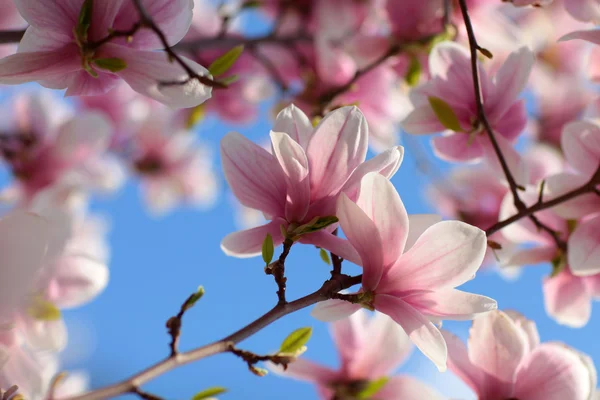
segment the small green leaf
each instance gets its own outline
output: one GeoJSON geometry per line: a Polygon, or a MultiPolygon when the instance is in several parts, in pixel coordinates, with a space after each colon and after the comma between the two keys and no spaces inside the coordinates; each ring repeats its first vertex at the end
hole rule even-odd
{"type": "Polygon", "coordinates": [[[551,260],[552,270],[550,275],[550,279],[556,276],[562,272],[566,267],[566,261],[564,255],[562,251],[558,251],[556,256],[551,260]]]}
{"type": "Polygon", "coordinates": [[[262,1],[258,0],[247,0],[242,4],[241,8],[244,9],[252,8],[256,8],[262,5],[262,1]]]}
{"type": "Polygon", "coordinates": [[[85,0],[82,5],[80,11],[76,28],[75,28],[78,39],[83,42],[87,41],[87,37],[89,29],[91,25],[93,8],[93,0],[85,0]]]}
{"type": "Polygon", "coordinates": [[[225,393],[227,389],[223,387],[219,387],[215,386],[217,387],[212,387],[202,391],[193,396],[192,400],[203,400],[211,398],[217,395],[225,393]]]}
{"type": "Polygon", "coordinates": [[[478,48],[481,54],[482,54],[489,59],[492,59],[493,57],[493,55],[488,49],[480,47],[478,48]]]}
{"type": "Polygon", "coordinates": [[[452,108],[443,100],[437,97],[429,97],[429,103],[437,117],[439,121],[445,128],[458,132],[462,130],[458,118],[452,108]]]}
{"type": "Polygon", "coordinates": [[[365,388],[357,395],[357,399],[364,400],[369,399],[382,389],[389,380],[388,376],[369,382],[365,388]]]}
{"type": "Polygon", "coordinates": [[[211,75],[216,76],[222,75],[229,70],[242,53],[244,49],[244,45],[240,45],[233,48],[214,61],[209,67],[208,69],[211,75]]]}
{"type": "Polygon", "coordinates": [[[265,238],[262,245],[262,255],[264,262],[268,265],[270,264],[273,258],[274,252],[274,245],[272,237],[270,233],[268,233],[265,238]]]}
{"type": "Polygon", "coordinates": [[[232,84],[239,80],[239,76],[234,74],[230,76],[218,79],[217,81],[227,86],[232,84]]]}
{"type": "Polygon", "coordinates": [[[280,349],[280,353],[295,354],[298,350],[302,349],[309,340],[312,334],[312,327],[305,327],[296,330],[289,335],[282,343],[280,349]]]}
{"type": "Polygon", "coordinates": [[[294,229],[293,234],[296,238],[302,235],[315,232],[320,230],[339,221],[337,217],[333,216],[325,216],[321,217],[315,217],[309,222],[294,229]]]}
{"type": "Polygon", "coordinates": [[[193,307],[197,301],[201,299],[205,293],[203,286],[199,286],[196,292],[189,297],[184,306],[184,309],[187,310],[193,307]]]}
{"type": "Polygon", "coordinates": [[[329,255],[326,250],[325,251],[322,247],[320,250],[320,256],[323,261],[328,265],[331,265],[331,261],[329,255]]]}
{"type": "Polygon", "coordinates": [[[201,104],[191,109],[188,117],[186,123],[186,127],[188,130],[193,128],[196,124],[202,120],[206,114],[205,105],[201,104]]]}
{"type": "Polygon", "coordinates": [[[263,377],[268,374],[268,370],[252,365],[249,368],[251,372],[260,377],[263,377]]]}
{"type": "Polygon", "coordinates": [[[117,58],[98,58],[93,60],[93,62],[98,68],[102,69],[107,70],[114,73],[121,71],[127,68],[127,64],[123,59],[117,58]]]}
{"type": "Polygon", "coordinates": [[[406,83],[411,87],[416,86],[419,82],[421,76],[422,70],[421,64],[417,57],[412,57],[406,74],[405,79],[406,83]]]}
{"type": "Polygon", "coordinates": [[[27,313],[32,317],[37,320],[44,321],[56,321],[61,319],[61,311],[52,303],[46,300],[39,296],[35,296],[30,303],[27,309],[27,313]]]}
{"type": "Polygon", "coordinates": [[[569,234],[570,233],[572,233],[575,229],[577,227],[578,221],[576,220],[570,219],[572,220],[567,220],[567,225],[569,234]]]}

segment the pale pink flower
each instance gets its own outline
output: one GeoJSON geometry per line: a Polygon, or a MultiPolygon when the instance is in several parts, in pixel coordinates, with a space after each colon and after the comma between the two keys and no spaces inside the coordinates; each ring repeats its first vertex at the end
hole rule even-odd
{"type": "MultiPolygon", "coordinates": [[[[403,152],[401,147],[392,148],[365,163],[368,137],[368,128],[364,117],[357,107],[344,107],[331,112],[314,128],[306,115],[293,105],[280,112],[271,133],[273,154],[236,133],[230,133],[220,142],[224,174],[233,192],[243,206],[262,211],[271,222],[259,227],[233,233],[224,238],[221,244],[222,249],[229,255],[248,257],[260,254],[263,242],[267,234],[271,235],[276,246],[283,242],[282,229],[289,231],[318,217],[332,216],[336,215],[336,201],[340,193],[345,193],[352,198],[356,197],[360,180],[367,172],[376,171],[388,178],[394,175],[401,163],[403,152]]],[[[302,236],[299,241],[316,245],[332,251],[346,259],[358,262],[358,255],[348,243],[330,233],[333,227],[302,236]]]]}
{"type": "MultiPolygon", "coordinates": [[[[66,95],[95,95],[105,93],[122,79],[138,92],[174,107],[189,107],[198,105],[210,97],[211,88],[192,80],[183,85],[164,85],[159,82],[185,80],[189,75],[176,63],[170,62],[165,53],[153,51],[162,48],[158,36],[149,29],[142,29],[135,33],[131,42],[123,38],[102,42],[108,35],[110,30],[129,31],[139,20],[138,13],[132,1],[120,0],[94,1],[87,31],[77,22],[83,5],[90,4],[81,0],[58,0],[57,4],[32,0],[16,0],[16,4],[21,14],[30,25],[20,43],[17,53],[0,60],[0,84],[18,84],[34,81],[53,89],[67,89],[66,95]],[[107,62],[113,66],[106,66],[107,62]]],[[[193,0],[172,0],[146,1],[142,4],[161,29],[170,45],[175,45],[186,33],[191,23],[193,0]]],[[[207,70],[193,61],[185,59],[186,64],[200,75],[208,75],[207,70]]]]}
{"type": "MultiPolygon", "coordinates": [[[[477,119],[477,111],[470,64],[470,56],[467,49],[455,43],[444,42],[435,46],[430,55],[429,62],[430,80],[414,89],[409,96],[415,108],[403,122],[403,128],[410,134],[430,134],[446,130],[431,107],[429,99],[433,97],[439,98],[449,105],[458,119],[461,131],[446,131],[444,135],[433,139],[434,149],[437,155],[444,159],[454,161],[472,161],[482,157],[491,144],[481,124],[477,119]]],[[[498,141],[506,142],[505,148],[514,142],[525,126],[527,121],[525,105],[518,97],[526,84],[534,61],[534,56],[530,50],[524,47],[509,56],[494,76],[490,76],[483,67],[479,67],[482,91],[486,114],[498,141]]]]}
{"type": "Polygon", "coordinates": [[[316,384],[321,399],[328,400],[335,398],[355,398],[370,382],[389,377],[389,379],[382,388],[369,398],[375,400],[442,400],[441,396],[428,386],[412,377],[392,374],[409,356],[411,349],[409,338],[399,326],[385,314],[377,313],[370,319],[365,311],[360,310],[349,317],[330,324],[330,331],[339,354],[340,367],[336,370],[314,363],[302,357],[289,364],[285,371],[276,366],[271,366],[274,371],[282,375],[316,384]]]}
{"type": "Polygon", "coordinates": [[[337,212],[343,232],[360,255],[363,271],[362,288],[358,295],[360,300],[357,304],[339,300],[332,300],[319,304],[313,311],[313,315],[320,319],[336,319],[352,313],[364,306],[387,314],[403,328],[417,347],[443,371],[446,367],[446,345],[439,330],[432,321],[438,322],[443,319],[466,320],[497,308],[496,302],[490,298],[460,291],[454,288],[473,278],[482,263],[487,246],[485,233],[479,229],[459,221],[441,221],[437,216],[426,215],[408,216],[397,192],[388,180],[376,173],[369,173],[362,179],[357,205],[344,195],[339,198],[337,212]]]}
{"type": "Polygon", "coordinates": [[[503,400],[508,399],[531,400],[589,400],[595,391],[596,379],[596,371],[590,358],[561,343],[552,342],[540,344],[540,339],[535,323],[514,312],[493,311],[473,321],[467,348],[461,340],[447,331],[442,331],[448,346],[448,367],[471,388],[480,400],[503,400]]]}
{"type": "Polygon", "coordinates": [[[204,146],[197,144],[193,133],[176,127],[167,113],[160,110],[155,110],[129,139],[130,152],[127,156],[127,161],[131,163],[131,167],[142,180],[145,197],[150,210],[157,215],[163,214],[171,210],[180,203],[185,203],[198,207],[207,207],[213,204],[217,191],[217,184],[216,177],[212,168],[212,160],[209,152],[204,146]]]}

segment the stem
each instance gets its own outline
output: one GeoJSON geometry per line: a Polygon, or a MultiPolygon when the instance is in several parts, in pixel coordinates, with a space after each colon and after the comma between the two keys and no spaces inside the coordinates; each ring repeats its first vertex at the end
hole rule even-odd
{"type": "Polygon", "coordinates": [[[260,331],[275,321],[291,313],[328,299],[335,293],[360,283],[363,276],[356,276],[338,275],[324,283],[320,289],[308,295],[289,303],[279,304],[257,319],[244,327],[222,339],[187,352],[178,353],[163,360],[149,367],[143,371],[119,383],[76,396],[68,397],[60,400],[100,400],[138,391],[140,386],[176,368],[208,357],[213,355],[230,351],[231,346],[244,340],[260,331]]]}
{"type": "Polygon", "coordinates": [[[5,44],[16,43],[20,42],[22,38],[25,33],[25,30],[6,30],[4,31],[0,31],[0,44],[5,44]]]}

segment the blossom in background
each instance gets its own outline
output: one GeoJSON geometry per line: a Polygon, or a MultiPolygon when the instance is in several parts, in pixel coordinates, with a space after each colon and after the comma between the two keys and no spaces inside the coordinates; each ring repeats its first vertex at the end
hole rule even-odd
{"type": "MultiPolygon", "coordinates": [[[[133,36],[132,40],[122,37],[106,41],[110,31],[130,31],[138,21],[138,13],[133,2],[120,0],[91,1],[87,0],[70,1],[60,0],[61,6],[35,0],[16,0],[15,4],[23,17],[30,25],[19,45],[17,53],[0,60],[0,84],[18,84],[34,81],[53,89],[67,89],[66,95],[92,95],[103,94],[112,88],[122,79],[138,92],[174,107],[190,107],[198,105],[210,97],[212,89],[193,79],[184,84],[163,85],[159,82],[177,82],[187,79],[188,75],[181,66],[168,60],[167,53],[153,51],[163,47],[157,35],[151,29],[140,29],[133,36]]],[[[142,1],[148,13],[160,28],[169,44],[174,45],[180,41],[189,29],[192,17],[193,1],[189,0],[142,1]]],[[[185,63],[199,75],[208,75],[205,68],[188,59],[184,59],[185,63]]]]}
{"type": "MultiPolygon", "coordinates": [[[[463,46],[449,42],[443,42],[432,49],[429,59],[429,71],[432,77],[429,81],[416,87],[410,94],[414,109],[403,122],[403,129],[412,134],[428,134],[445,131],[444,135],[434,138],[433,143],[435,153],[441,158],[452,161],[471,161],[479,159],[491,148],[491,144],[477,116],[477,106],[473,86],[469,52],[463,46]],[[457,120],[451,130],[441,122],[432,105],[432,98],[443,101],[451,110],[457,120]]],[[[498,141],[506,142],[502,148],[511,148],[510,143],[514,142],[525,126],[527,119],[525,103],[517,98],[526,85],[535,58],[530,50],[524,47],[510,55],[494,75],[489,75],[481,65],[479,67],[485,112],[498,141]]]]}
{"type": "Polygon", "coordinates": [[[340,365],[337,370],[317,364],[302,357],[298,358],[283,371],[280,367],[271,365],[272,369],[279,374],[315,384],[321,399],[328,400],[335,398],[355,398],[373,382],[385,380],[385,384],[368,398],[375,400],[441,400],[443,397],[423,383],[409,376],[392,374],[408,357],[412,348],[409,338],[399,326],[385,314],[376,313],[370,318],[366,311],[361,310],[346,318],[330,324],[330,331],[339,354],[340,365]]]}
{"type": "Polygon", "coordinates": [[[540,344],[540,339],[535,323],[514,312],[493,311],[474,320],[471,329],[467,348],[460,339],[445,330],[443,335],[448,345],[448,368],[465,382],[475,393],[479,399],[486,400],[516,399],[523,400],[588,400],[594,395],[596,384],[596,371],[590,358],[563,344],[552,342],[540,344]]]}
{"type": "Polygon", "coordinates": [[[323,320],[334,320],[351,314],[364,306],[387,314],[402,327],[419,349],[442,371],[446,369],[446,345],[439,330],[432,321],[438,322],[444,319],[467,320],[497,308],[496,302],[490,298],[460,291],[454,288],[473,278],[482,263],[487,246],[485,233],[479,229],[459,221],[442,221],[436,215],[418,215],[409,217],[399,196],[394,187],[388,180],[376,173],[369,173],[362,179],[356,204],[345,195],[339,196],[337,213],[342,230],[359,255],[363,269],[362,289],[356,294],[358,301],[332,300],[318,304],[313,311],[313,316],[323,320]]]}
{"type": "MultiPolygon", "coordinates": [[[[236,133],[230,133],[220,142],[224,174],[233,192],[242,205],[261,211],[272,221],[259,227],[230,234],[223,239],[221,246],[227,254],[242,257],[248,257],[260,254],[266,235],[270,234],[276,246],[284,242],[282,229],[291,233],[297,227],[310,222],[316,217],[334,216],[336,212],[336,200],[342,192],[355,199],[361,178],[369,172],[376,171],[389,178],[397,171],[403,156],[403,148],[395,147],[365,162],[368,138],[368,128],[364,117],[357,107],[343,107],[330,113],[314,128],[305,114],[292,104],[279,114],[271,132],[273,154],[236,133]]],[[[299,240],[333,251],[344,258],[353,261],[358,261],[358,255],[347,242],[331,234],[332,226],[324,230],[304,235],[299,240]]]]}

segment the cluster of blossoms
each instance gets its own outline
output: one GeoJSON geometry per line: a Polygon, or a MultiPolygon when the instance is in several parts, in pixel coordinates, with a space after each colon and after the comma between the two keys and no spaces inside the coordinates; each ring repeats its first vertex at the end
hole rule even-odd
{"type": "MultiPolygon", "coordinates": [[[[0,85],[35,82],[43,87],[17,92],[6,87],[0,122],[0,159],[13,178],[0,192],[0,199],[14,207],[0,217],[0,397],[15,384],[28,400],[62,397],[85,390],[85,377],[75,374],[67,381],[54,381],[59,368],[57,353],[68,344],[61,310],[89,302],[107,286],[109,253],[104,222],[87,212],[90,195],[115,193],[129,176],[139,179],[150,212],[160,216],[183,203],[206,208],[215,202],[220,186],[209,147],[197,142],[194,128],[206,114],[240,125],[258,119],[265,98],[276,102],[269,147],[261,147],[239,133],[227,133],[221,140],[220,156],[225,180],[246,214],[260,215],[265,223],[227,235],[220,244],[225,254],[237,257],[263,256],[278,285],[279,305],[286,305],[284,263],[292,247],[308,243],[334,262],[330,290],[321,292],[312,316],[330,322],[342,364],[336,370],[316,365],[295,354],[270,358],[274,372],[315,383],[323,400],[424,400],[444,398],[411,376],[390,376],[406,358],[413,343],[441,372],[450,369],[472,389],[480,400],[593,400],[596,395],[596,369],[589,357],[561,343],[541,343],[535,324],[516,312],[499,310],[496,300],[456,288],[473,279],[483,265],[497,264],[499,272],[513,276],[523,266],[547,262],[553,268],[542,284],[547,313],[560,324],[583,328],[591,317],[591,301],[600,296],[600,128],[597,90],[600,29],[587,29],[600,21],[600,0],[527,1],[445,0],[268,0],[225,3],[219,8],[198,0],[0,0],[0,28],[13,35],[24,29],[17,48],[1,46],[0,85]],[[433,214],[409,215],[391,180],[401,166],[406,148],[398,145],[401,130],[411,135],[431,135],[432,153],[442,161],[462,164],[427,190],[433,204],[448,220],[433,214]],[[243,13],[257,9],[251,18],[272,22],[272,31],[264,37],[245,38],[243,13]],[[468,347],[441,326],[443,320],[473,320],[468,347]],[[359,289],[334,287],[352,278],[341,271],[342,261],[360,266],[359,289]],[[274,248],[282,245],[282,256],[272,264],[274,248]],[[50,89],[65,90],[66,99],[56,98],[50,89]]],[[[169,326],[175,344],[180,327],[169,326]]],[[[253,369],[248,353],[240,352],[253,369]]]]}

